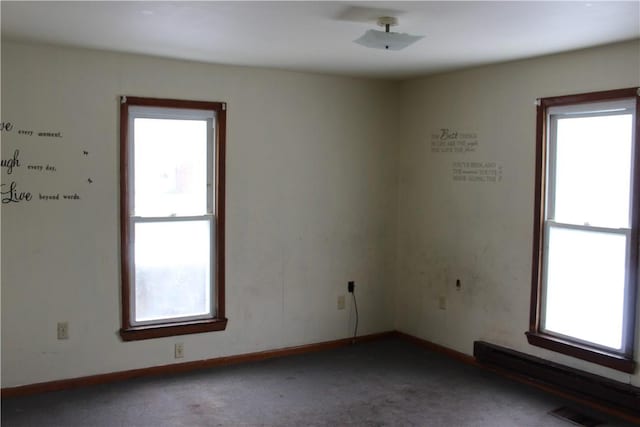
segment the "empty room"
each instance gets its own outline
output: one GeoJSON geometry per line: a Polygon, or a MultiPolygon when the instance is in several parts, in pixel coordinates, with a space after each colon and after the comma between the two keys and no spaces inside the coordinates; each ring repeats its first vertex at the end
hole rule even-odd
{"type": "Polygon", "coordinates": [[[127,1],[26,2],[1,1],[1,381],[3,426],[554,426],[624,426],[640,423],[640,296],[638,290],[640,228],[640,1],[625,1],[233,2],[127,1]]]}

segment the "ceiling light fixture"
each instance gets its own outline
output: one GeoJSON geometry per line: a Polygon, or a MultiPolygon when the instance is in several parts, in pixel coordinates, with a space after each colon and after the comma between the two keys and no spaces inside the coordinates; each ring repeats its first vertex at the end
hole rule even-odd
{"type": "Polygon", "coordinates": [[[398,21],[396,17],[380,17],[377,21],[378,25],[385,28],[385,31],[371,30],[366,31],[364,35],[353,41],[365,47],[386,50],[399,50],[403,49],[424,37],[425,36],[417,36],[404,33],[400,33],[390,32],[390,27],[398,25],[398,21]]]}

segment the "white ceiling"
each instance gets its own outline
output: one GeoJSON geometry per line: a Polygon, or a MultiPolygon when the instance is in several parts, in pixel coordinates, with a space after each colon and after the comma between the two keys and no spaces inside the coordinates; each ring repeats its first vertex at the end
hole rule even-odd
{"type": "Polygon", "coordinates": [[[1,1],[1,35],[7,39],[44,42],[215,63],[265,67],[357,76],[404,78],[477,65],[518,59],[606,44],[640,37],[640,1],[518,1],[496,2],[474,1],[378,2],[333,1],[185,2],[174,1],[102,2],[23,2],[1,1]],[[399,18],[399,25],[391,30],[427,36],[403,51],[385,51],[365,48],[352,42],[369,29],[380,29],[375,23],[377,17],[391,14],[399,18]]]}

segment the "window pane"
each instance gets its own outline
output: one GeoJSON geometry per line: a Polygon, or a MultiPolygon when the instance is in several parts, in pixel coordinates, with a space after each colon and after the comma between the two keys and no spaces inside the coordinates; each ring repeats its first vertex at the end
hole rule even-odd
{"type": "Polygon", "coordinates": [[[135,215],[142,216],[199,215],[206,214],[207,207],[207,120],[183,120],[136,118],[134,123],[135,191],[135,215]]]}
{"type": "Polygon", "coordinates": [[[632,148],[632,114],[591,117],[562,118],[557,121],[557,146],[555,190],[555,221],[574,224],[610,227],[629,227],[630,169],[632,148]]]}
{"type": "Polygon", "coordinates": [[[615,349],[621,349],[624,299],[626,247],[626,236],[621,234],[606,233],[550,227],[548,241],[546,304],[543,323],[546,330],[558,333],[615,349]]]}
{"type": "Polygon", "coordinates": [[[135,223],[135,322],[168,318],[203,315],[211,313],[210,282],[211,255],[209,247],[211,237],[210,222],[205,220],[192,221],[152,222],[135,223]]]}

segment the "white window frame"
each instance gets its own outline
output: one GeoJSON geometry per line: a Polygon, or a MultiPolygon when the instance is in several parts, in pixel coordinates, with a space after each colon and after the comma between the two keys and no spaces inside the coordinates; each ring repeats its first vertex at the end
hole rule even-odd
{"type": "Polygon", "coordinates": [[[129,110],[129,155],[131,160],[129,178],[129,188],[133,190],[129,194],[131,240],[130,244],[132,248],[130,252],[132,266],[136,266],[135,255],[135,232],[137,223],[207,221],[210,227],[209,246],[211,255],[210,259],[209,290],[209,311],[201,315],[188,316],[168,317],[144,321],[137,320],[136,309],[136,287],[135,268],[130,268],[130,294],[131,324],[135,326],[143,325],[164,324],[168,322],[185,321],[211,318],[215,312],[215,273],[215,267],[214,263],[215,255],[215,230],[213,177],[214,154],[214,137],[215,115],[213,111],[142,106],[131,106],[129,110]],[[180,216],[175,213],[167,216],[139,216],[135,214],[135,195],[136,191],[135,182],[135,119],[193,120],[206,122],[207,136],[206,134],[207,154],[206,168],[207,172],[206,213],[198,216],[180,216]]]}
{"type": "MultiPolygon", "coordinates": [[[[556,173],[557,126],[558,120],[570,118],[600,117],[627,114],[632,114],[632,122],[635,122],[635,102],[629,99],[622,100],[565,106],[552,107],[547,110],[547,127],[549,131],[546,139],[548,156],[547,161],[547,184],[544,229],[544,236],[550,236],[550,228],[576,230],[609,234],[623,235],[626,241],[625,260],[625,287],[624,296],[628,295],[629,279],[628,269],[631,264],[631,233],[633,198],[633,188],[635,141],[634,135],[632,135],[632,149],[630,155],[629,195],[628,193],[629,211],[627,220],[628,226],[617,228],[558,222],[555,218],[555,207],[556,173]]],[[[615,349],[546,329],[547,282],[549,245],[549,240],[545,239],[543,267],[542,306],[540,330],[546,333],[572,340],[592,347],[623,354],[628,352],[629,348],[625,331],[621,331],[621,348],[615,349]]],[[[628,322],[629,310],[624,310],[622,324],[627,326],[628,322]]]]}
{"type": "Polygon", "coordinates": [[[222,330],[226,328],[227,319],[224,314],[224,194],[226,111],[226,103],[129,97],[121,97],[121,197],[122,297],[122,327],[119,334],[126,341],[222,330]],[[201,314],[136,320],[135,236],[136,224],[160,222],[185,222],[206,221],[209,225],[210,264],[208,297],[209,311],[201,314]],[[207,121],[206,196],[206,210],[202,214],[184,215],[177,213],[156,216],[135,213],[135,120],[141,118],[207,121]]]}
{"type": "Polygon", "coordinates": [[[537,100],[536,152],[536,167],[531,305],[529,330],[525,333],[530,344],[578,358],[625,372],[635,372],[634,345],[636,333],[636,313],[638,293],[638,266],[640,218],[640,148],[635,145],[639,143],[640,121],[637,116],[640,109],[640,88],[628,88],[600,92],[544,98],[537,100]],[[626,242],[623,323],[621,348],[615,349],[545,329],[546,289],[549,232],[552,227],[625,236],[626,242]],[[632,112],[632,147],[630,170],[629,219],[628,226],[619,228],[596,226],[588,224],[573,224],[556,221],[554,217],[555,165],[556,123],[559,118],[627,114],[632,112]]]}

